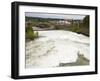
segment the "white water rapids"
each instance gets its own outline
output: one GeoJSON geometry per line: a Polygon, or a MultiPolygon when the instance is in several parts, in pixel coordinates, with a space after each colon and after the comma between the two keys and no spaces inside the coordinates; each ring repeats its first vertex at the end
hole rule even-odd
{"type": "Polygon", "coordinates": [[[79,52],[84,55],[88,60],[89,58],[89,37],[85,36],[81,34],[78,34],[73,32],[61,30],[52,30],[48,31],[38,31],[39,33],[39,38],[35,39],[35,40],[28,42],[26,42],[26,68],[33,68],[50,67],[54,67],[59,66],[59,63],[66,63],[75,62],[77,58],[77,53],[79,52]]]}

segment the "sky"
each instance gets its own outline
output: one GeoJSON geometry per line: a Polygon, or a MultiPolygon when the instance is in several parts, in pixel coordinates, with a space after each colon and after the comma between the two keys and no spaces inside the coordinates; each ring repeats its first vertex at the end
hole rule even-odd
{"type": "Polygon", "coordinates": [[[47,13],[43,13],[29,12],[25,12],[25,16],[28,17],[37,17],[46,18],[50,18],[63,19],[70,19],[77,20],[81,20],[87,15],[83,15],[73,14],[59,14],[47,13]]]}

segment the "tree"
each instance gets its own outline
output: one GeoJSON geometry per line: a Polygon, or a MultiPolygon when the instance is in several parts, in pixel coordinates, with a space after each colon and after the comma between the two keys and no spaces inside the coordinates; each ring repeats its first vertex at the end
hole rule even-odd
{"type": "Polygon", "coordinates": [[[84,26],[89,28],[89,21],[90,23],[89,19],[89,15],[85,16],[85,18],[83,20],[83,24],[84,26]]]}

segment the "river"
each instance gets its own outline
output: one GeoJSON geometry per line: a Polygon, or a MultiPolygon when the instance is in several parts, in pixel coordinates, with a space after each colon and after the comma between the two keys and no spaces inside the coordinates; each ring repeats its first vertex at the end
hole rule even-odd
{"type": "Polygon", "coordinates": [[[48,31],[38,31],[39,33],[39,38],[36,39],[32,41],[26,42],[26,49],[25,47],[26,51],[26,68],[34,68],[55,67],[59,66],[60,63],[67,63],[74,62],[76,61],[78,56],[76,55],[79,53],[83,54],[85,58],[89,59],[89,48],[90,46],[89,41],[89,37],[86,36],[81,34],[76,34],[78,33],[68,31],[60,30],[52,30],[48,31]]]}

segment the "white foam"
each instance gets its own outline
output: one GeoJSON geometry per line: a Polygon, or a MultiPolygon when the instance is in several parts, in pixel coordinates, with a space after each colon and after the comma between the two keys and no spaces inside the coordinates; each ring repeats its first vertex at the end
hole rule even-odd
{"type": "Polygon", "coordinates": [[[26,66],[27,68],[38,67],[54,67],[59,65],[59,63],[64,63],[75,62],[77,58],[77,53],[79,52],[83,54],[84,54],[85,57],[89,59],[89,37],[85,36],[81,34],[78,34],[73,32],[61,30],[52,30],[48,31],[39,31],[39,36],[42,36],[34,41],[30,41],[32,42],[27,43],[26,49],[29,49],[27,50],[26,51],[26,55],[29,55],[29,59],[26,59],[26,66]]]}

